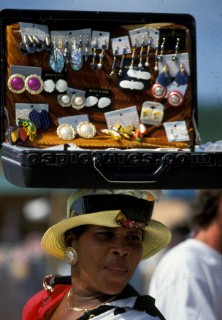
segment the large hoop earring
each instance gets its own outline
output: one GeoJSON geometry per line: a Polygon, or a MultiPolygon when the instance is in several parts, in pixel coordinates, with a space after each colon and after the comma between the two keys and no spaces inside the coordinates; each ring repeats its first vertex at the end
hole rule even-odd
{"type": "Polygon", "coordinates": [[[68,264],[72,266],[76,265],[76,264],[78,260],[78,256],[76,250],[72,247],[67,247],[65,254],[65,259],[68,264]]]}

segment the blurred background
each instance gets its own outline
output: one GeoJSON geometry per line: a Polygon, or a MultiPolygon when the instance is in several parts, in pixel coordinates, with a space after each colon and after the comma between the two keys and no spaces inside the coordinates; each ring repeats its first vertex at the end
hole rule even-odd
{"type": "MultiPolygon", "coordinates": [[[[21,316],[22,307],[29,297],[42,288],[42,281],[45,274],[50,273],[67,273],[67,266],[45,255],[39,247],[39,242],[44,231],[52,224],[64,218],[66,199],[71,190],[25,189],[14,186],[5,180],[0,162],[0,289],[0,319],[18,320],[21,316]]],[[[197,67],[198,126],[202,143],[221,140],[222,98],[222,65],[221,60],[222,38],[222,0],[198,0],[194,1],[188,0],[154,0],[120,0],[116,1],[98,0],[62,0],[46,1],[32,0],[0,0],[0,10],[7,8],[33,9],[72,10],[107,11],[120,12],[144,12],[167,13],[185,13],[193,15],[196,21],[197,67]]],[[[190,204],[195,197],[196,190],[164,190],[165,199],[159,203],[154,214],[157,219],[167,224],[171,229],[174,235],[172,245],[184,239],[189,233],[188,223],[190,211],[190,204]]],[[[145,293],[154,268],[159,258],[165,252],[162,252],[147,263],[140,266],[132,281],[136,288],[145,293]]]]}

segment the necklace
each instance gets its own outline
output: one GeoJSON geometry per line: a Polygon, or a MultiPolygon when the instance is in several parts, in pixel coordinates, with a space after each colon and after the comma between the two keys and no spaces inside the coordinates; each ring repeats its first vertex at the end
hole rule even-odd
{"type": "MultiPolygon", "coordinates": [[[[82,308],[74,307],[70,305],[70,299],[72,292],[72,288],[68,291],[67,300],[67,304],[68,308],[70,311],[83,312],[85,315],[85,313],[89,314],[89,312],[113,300],[114,298],[115,300],[115,296],[108,299],[102,303],[94,307],[90,308],[82,308]]],[[[93,318],[94,316],[95,315],[90,315],[89,319],[93,318]]]]}

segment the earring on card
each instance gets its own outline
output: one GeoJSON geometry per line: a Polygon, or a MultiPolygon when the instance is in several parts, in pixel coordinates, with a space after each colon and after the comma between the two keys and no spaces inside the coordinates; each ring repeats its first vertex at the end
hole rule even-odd
{"type": "Polygon", "coordinates": [[[155,60],[154,71],[158,71],[159,70],[158,65],[158,60],[159,62],[158,57],[159,45],[159,41],[158,39],[157,44],[155,48],[155,60]]]}
{"type": "Polygon", "coordinates": [[[122,75],[124,64],[125,55],[127,51],[126,45],[123,49],[123,52],[120,64],[120,68],[118,74],[118,76],[122,76],[122,75]]]}
{"type": "MultiPolygon", "coordinates": [[[[56,42],[56,38],[54,38],[53,41],[53,47],[52,51],[50,55],[49,61],[49,65],[53,71],[60,73],[63,70],[65,62],[63,55],[60,49],[59,47],[58,49],[56,42]]],[[[61,46],[61,43],[60,44],[61,46]]]]}
{"type": "Polygon", "coordinates": [[[89,60],[88,59],[89,53],[89,48],[90,42],[89,41],[89,37],[88,34],[85,42],[85,61],[89,60]]]}
{"type": "Polygon", "coordinates": [[[173,56],[172,57],[172,61],[176,61],[177,59],[177,55],[179,50],[179,46],[180,38],[177,38],[177,41],[175,47],[175,52],[173,56]]]}
{"type": "Polygon", "coordinates": [[[133,49],[131,57],[131,63],[129,69],[133,69],[134,65],[135,56],[136,46],[137,48],[136,43],[136,38],[134,38],[133,45],[133,49]]]}
{"type": "Polygon", "coordinates": [[[117,44],[115,48],[113,60],[112,67],[111,71],[110,76],[113,76],[115,74],[116,60],[118,52],[118,46],[117,44]]]}
{"type": "Polygon", "coordinates": [[[101,47],[102,47],[102,50],[99,54],[99,62],[97,66],[99,70],[100,69],[101,70],[103,66],[103,60],[105,53],[105,49],[107,48],[106,41],[105,39],[104,42],[101,47]]]}
{"type": "Polygon", "coordinates": [[[77,71],[81,69],[83,64],[82,54],[77,45],[75,37],[73,37],[73,44],[71,49],[70,62],[71,66],[74,71],[77,71]]]}
{"type": "Polygon", "coordinates": [[[163,67],[163,72],[160,73],[157,78],[157,82],[163,86],[166,87],[172,82],[171,76],[169,72],[169,68],[167,64],[166,63],[163,67]]]}
{"type": "Polygon", "coordinates": [[[96,38],[92,41],[92,42],[91,44],[93,49],[92,60],[92,62],[90,64],[91,69],[95,69],[96,67],[96,62],[95,62],[97,54],[96,51],[98,46],[98,42],[96,38]]]}
{"type": "Polygon", "coordinates": [[[146,53],[146,57],[145,66],[148,67],[149,65],[149,58],[151,46],[151,37],[149,34],[148,39],[148,44],[146,53]]]}
{"type": "Polygon", "coordinates": [[[144,36],[142,36],[141,47],[139,56],[139,60],[138,67],[141,68],[142,68],[143,64],[142,63],[143,56],[144,42],[144,36]]]}
{"type": "Polygon", "coordinates": [[[187,84],[188,82],[188,76],[186,72],[183,64],[181,62],[179,69],[179,70],[176,75],[175,77],[175,81],[178,85],[178,86],[187,84]]]}

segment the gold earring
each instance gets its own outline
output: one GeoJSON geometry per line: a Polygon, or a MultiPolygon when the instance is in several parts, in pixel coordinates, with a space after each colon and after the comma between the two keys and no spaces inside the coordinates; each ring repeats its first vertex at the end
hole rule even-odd
{"type": "Polygon", "coordinates": [[[72,266],[76,265],[76,264],[78,260],[78,256],[76,250],[72,247],[67,247],[65,254],[65,259],[68,264],[72,266]]]}

